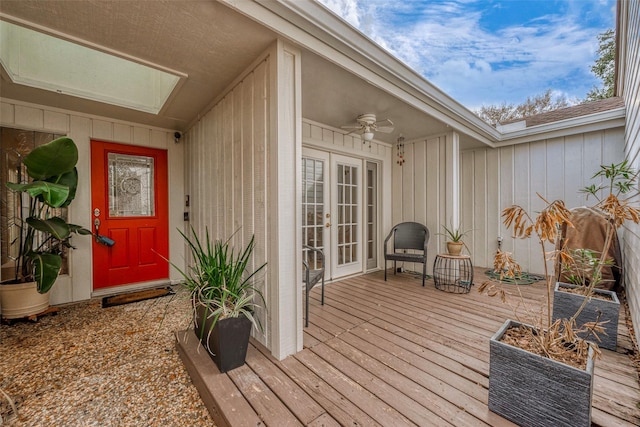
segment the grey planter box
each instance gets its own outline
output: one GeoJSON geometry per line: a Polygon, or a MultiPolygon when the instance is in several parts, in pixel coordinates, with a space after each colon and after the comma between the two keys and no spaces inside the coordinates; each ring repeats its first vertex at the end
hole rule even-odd
{"type": "MultiPolygon", "coordinates": [[[[612,300],[605,300],[597,298],[592,298],[587,304],[576,320],[576,326],[581,327],[584,323],[595,321],[600,313],[600,321],[607,321],[609,322],[602,324],[606,334],[598,334],[599,342],[592,337],[591,340],[597,343],[599,347],[615,351],[617,344],[617,339],[620,305],[619,300],[615,292],[604,290],[594,289],[594,293],[608,296],[612,300]]],[[[580,295],[561,291],[559,288],[576,288],[576,286],[568,283],[557,282],[554,292],[553,313],[553,320],[560,319],[567,319],[574,315],[582,303],[585,297],[580,295]]]]}
{"type": "Polygon", "coordinates": [[[591,404],[593,385],[593,347],[589,351],[589,357],[586,371],[580,370],[565,364],[536,355],[499,341],[506,330],[512,326],[517,326],[522,324],[508,319],[490,341],[489,409],[507,419],[521,426],[587,427],[591,426],[591,404]]]}

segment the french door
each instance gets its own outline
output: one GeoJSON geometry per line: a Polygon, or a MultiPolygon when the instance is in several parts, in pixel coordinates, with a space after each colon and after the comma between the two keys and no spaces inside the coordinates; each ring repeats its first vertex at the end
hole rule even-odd
{"type": "MultiPolygon", "coordinates": [[[[365,235],[363,225],[369,222],[368,216],[369,204],[365,197],[366,174],[363,160],[346,156],[310,149],[304,149],[302,167],[302,204],[303,244],[321,248],[325,256],[325,269],[327,276],[333,279],[365,271],[371,241],[378,241],[365,235]]],[[[317,260],[309,260],[314,267],[317,260]]]]}

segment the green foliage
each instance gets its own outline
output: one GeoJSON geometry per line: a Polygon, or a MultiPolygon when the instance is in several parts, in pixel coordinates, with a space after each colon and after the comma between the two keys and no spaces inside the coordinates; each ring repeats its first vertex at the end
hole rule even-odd
{"type": "Polygon", "coordinates": [[[75,143],[69,138],[65,137],[61,137],[47,144],[35,148],[24,160],[28,175],[35,180],[47,180],[51,178],[56,178],[64,174],[73,170],[78,160],[78,152],[75,143]]]}
{"type": "Polygon", "coordinates": [[[631,166],[627,159],[618,164],[601,165],[599,170],[591,178],[604,178],[607,182],[597,185],[593,184],[582,189],[581,192],[586,193],[588,198],[590,195],[599,200],[598,193],[602,190],[608,191],[608,194],[614,194],[616,197],[627,193],[633,189],[637,178],[637,173],[631,166]]]}
{"type": "Polygon", "coordinates": [[[568,262],[562,264],[563,270],[568,273],[568,279],[569,283],[585,288],[591,286],[595,287],[599,284],[603,282],[602,273],[603,266],[615,266],[614,259],[605,259],[597,252],[589,249],[579,248],[570,251],[570,257],[567,257],[568,262]]]}
{"type": "Polygon", "coordinates": [[[255,241],[254,236],[243,250],[237,251],[231,247],[230,241],[233,235],[224,242],[219,240],[213,241],[210,236],[208,229],[205,230],[204,242],[199,237],[192,226],[190,236],[180,231],[192,255],[193,264],[185,271],[171,263],[182,276],[194,304],[194,310],[201,306],[206,308],[207,317],[214,317],[212,328],[219,319],[243,316],[247,317],[256,327],[261,328],[259,320],[253,316],[254,310],[260,305],[254,300],[265,303],[262,295],[255,285],[256,275],[265,268],[266,263],[250,271],[255,241]]]}
{"type": "Polygon", "coordinates": [[[36,148],[24,158],[23,162],[27,169],[27,174],[34,180],[26,183],[7,183],[7,187],[13,191],[26,193],[29,197],[28,206],[22,206],[23,198],[18,198],[21,204],[19,211],[28,213],[20,219],[20,246],[19,255],[16,261],[16,277],[18,282],[36,281],[38,292],[45,293],[49,291],[55,282],[61,269],[63,248],[72,248],[70,240],[74,233],[88,235],[92,232],[78,225],[68,223],[62,218],[55,215],[54,209],[68,206],[75,197],[78,180],[76,165],[78,158],[78,152],[75,144],[70,138],[62,137],[36,148]]]}
{"type": "Polygon", "coordinates": [[[595,64],[591,67],[591,71],[602,80],[602,87],[593,87],[588,93],[585,101],[594,101],[609,98],[614,96],[615,77],[615,33],[613,29],[609,29],[598,35],[599,46],[598,51],[598,57],[595,61],[595,64]]]}
{"type": "Polygon", "coordinates": [[[455,227],[452,225],[449,227],[443,224],[442,226],[444,230],[443,235],[447,237],[449,241],[454,242],[460,242],[464,236],[468,234],[471,230],[462,231],[459,227],[455,227]]]}

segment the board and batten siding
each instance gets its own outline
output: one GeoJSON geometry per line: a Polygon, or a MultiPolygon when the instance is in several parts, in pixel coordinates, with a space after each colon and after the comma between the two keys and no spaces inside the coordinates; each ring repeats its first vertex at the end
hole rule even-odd
{"type": "MultiPolygon", "coordinates": [[[[456,141],[458,136],[453,133],[431,136],[425,140],[404,142],[404,165],[397,164],[397,146],[393,150],[393,190],[391,199],[393,224],[409,221],[417,222],[426,225],[430,233],[427,254],[427,272],[431,272],[435,255],[446,251],[446,240],[442,233],[441,225],[456,222],[458,217],[457,208],[459,201],[457,186],[453,179],[459,159],[456,141]]],[[[413,271],[422,271],[422,266],[405,263],[404,268],[413,271]]]]}
{"type": "MultiPolygon", "coordinates": [[[[15,101],[4,98],[0,103],[0,124],[5,127],[54,133],[66,135],[75,141],[79,152],[79,160],[77,166],[80,179],[75,199],[69,207],[69,221],[92,229],[90,150],[90,140],[95,139],[117,143],[164,149],[168,151],[169,201],[169,255],[175,264],[183,268],[184,246],[176,243],[182,240],[177,230],[183,227],[182,213],[184,204],[183,165],[183,144],[174,143],[174,131],[59,109],[15,101]]],[[[70,274],[60,276],[52,289],[50,300],[52,305],[85,300],[92,298],[92,251],[90,238],[73,238],[73,244],[77,249],[70,252],[69,260],[70,274]]],[[[170,269],[170,280],[177,283],[181,277],[174,269],[170,269]]]]}
{"type": "Polygon", "coordinates": [[[501,211],[516,203],[532,213],[540,211],[545,204],[537,195],[538,193],[550,202],[559,199],[564,200],[569,209],[594,203],[593,199],[588,200],[579,190],[594,182],[591,178],[601,164],[620,162],[623,158],[624,128],[615,128],[493,149],[489,148],[466,150],[461,153],[461,216],[464,227],[473,230],[471,237],[465,240],[471,252],[474,265],[481,267],[492,267],[493,257],[498,247],[498,237],[503,238],[502,249],[512,253],[525,272],[544,273],[544,263],[538,243],[532,239],[513,239],[511,230],[507,230],[502,223],[501,211]]]}
{"type": "MultiPolygon", "coordinates": [[[[618,65],[620,78],[623,82],[618,82],[620,94],[623,97],[626,109],[625,148],[625,154],[636,170],[640,170],[640,26],[640,0],[627,0],[619,3],[620,11],[619,31],[620,35],[619,41],[620,57],[623,63],[618,65]]],[[[624,260],[624,275],[627,294],[627,298],[634,327],[636,342],[640,342],[640,226],[632,223],[627,223],[623,230],[622,237],[624,260]]],[[[637,206],[639,196],[636,195],[635,201],[637,206]]]]}
{"type": "MultiPolygon", "coordinates": [[[[226,241],[229,237],[234,248],[245,247],[255,236],[255,245],[252,269],[266,262],[268,241],[270,235],[267,225],[267,184],[269,180],[267,164],[268,148],[268,106],[269,58],[259,64],[238,83],[206,114],[185,133],[186,156],[185,178],[189,200],[189,224],[199,236],[204,236],[207,229],[213,240],[226,241]]],[[[268,289],[262,279],[257,281],[266,300],[268,297],[268,289]]],[[[257,314],[264,325],[267,318],[262,308],[257,314]]],[[[262,340],[266,343],[266,333],[262,340]]]]}
{"type": "Polygon", "coordinates": [[[301,152],[299,97],[299,53],[279,40],[248,68],[195,124],[185,134],[186,155],[185,164],[185,180],[189,197],[189,225],[202,237],[208,228],[212,240],[230,239],[235,248],[246,247],[252,237],[256,237],[252,269],[266,262],[268,267],[257,277],[256,286],[263,295],[266,307],[261,307],[254,313],[262,325],[262,331],[253,331],[255,337],[281,359],[302,349],[302,290],[300,285],[301,269],[300,183],[291,177],[298,175],[301,152]]]}

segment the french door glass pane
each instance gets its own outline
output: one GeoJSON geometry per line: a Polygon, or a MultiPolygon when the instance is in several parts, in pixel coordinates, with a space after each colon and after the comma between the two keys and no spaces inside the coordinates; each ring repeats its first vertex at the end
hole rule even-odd
{"type": "MultiPolygon", "coordinates": [[[[302,195],[303,207],[302,211],[303,215],[302,221],[303,227],[303,244],[322,249],[324,244],[323,239],[323,226],[324,228],[323,216],[325,211],[324,202],[324,187],[325,183],[324,170],[324,161],[307,158],[302,159],[303,181],[302,186],[304,194],[302,195]]],[[[311,269],[317,269],[322,267],[319,259],[305,251],[304,256],[311,269]]]]}
{"type": "Polygon", "coordinates": [[[357,218],[358,204],[357,190],[358,184],[358,168],[354,166],[342,164],[338,164],[337,171],[337,186],[338,198],[337,202],[338,218],[338,240],[337,244],[338,254],[338,266],[353,263],[358,261],[357,256],[358,251],[357,228],[358,216],[357,218]]]}
{"type": "Polygon", "coordinates": [[[375,268],[377,265],[377,214],[377,164],[368,161],[366,177],[367,195],[366,201],[367,207],[366,211],[367,235],[366,234],[367,250],[366,256],[367,262],[367,268],[375,268]]]}

